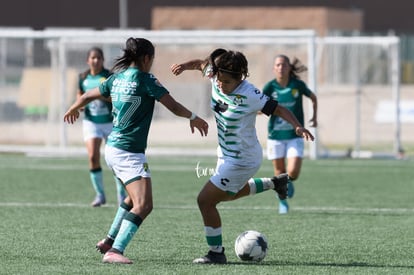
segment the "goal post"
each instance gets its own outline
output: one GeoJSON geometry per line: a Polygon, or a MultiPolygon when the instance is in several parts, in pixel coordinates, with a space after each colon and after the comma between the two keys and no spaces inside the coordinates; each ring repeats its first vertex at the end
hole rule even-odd
{"type": "MultiPolygon", "coordinates": [[[[62,116],[69,105],[74,99],[77,73],[86,70],[86,53],[91,46],[103,47],[106,67],[112,67],[113,60],[121,55],[127,37],[144,37],[152,41],[157,49],[152,71],[178,100],[207,119],[212,118],[209,102],[210,84],[193,73],[184,74],[179,77],[173,76],[169,69],[171,64],[194,58],[206,56],[214,49],[220,47],[241,51],[246,55],[249,63],[249,81],[261,89],[274,76],[272,70],[274,58],[278,53],[299,59],[308,67],[308,71],[299,75],[318,96],[318,128],[309,128],[307,122],[312,114],[311,102],[304,98],[305,126],[310,129],[317,139],[306,144],[307,153],[311,159],[341,155],[350,150],[352,157],[374,156],[383,154],[394,155],[402,148],[402,138],[410,138],[410,131],[401,131],[400,77],[399,37],[394,36],[336,36],[318,37],[314,30],[163,30],[155,31],[136,29],[123,30],[117,29],[98,30],[86,29],[57,29],[33,30],[25,28],[0,28],[0,112],[4,112],[0,126],[8,134],[1,137],[0,144],[20,144],[39,145],[45,148],[54,147],[64,150],[82,144],[79,132],[79,124],[68,127],[63,123],[62,116]],[[32,113],[30,108],[38,105],[46,107],[32,113]]],[[[174,121],[174,117],[156,104],[153,124],[160,124],[164,121],[174,121]]],[[[259,140],[264,146],[267,135],[266,119],[259,117],[257,127],[259,140]]],[[[151,139],[161,144],[166,142],[162,135],[151,135],[151,139]]],[[[189,144],[181,141],[187,137],[175,138],[178,147],[189,144]]],[[[214,145],[216,136],[212,131],[208,137],[214,145]]]]}
{"type": "MultiPolygon", "coordinates": [[[[120,45],[128,36],[139,37],[145,37],[154,43],[158,49],[157,54],[161,52],[160,47],[184,47],[192,49],[196,52],[199,47],[206,54],[216,47],[236,48],[245,53],[249,60],[248,49],[257,46],[267,50],[260,58],[262,60],[253,62],[250,58],[249,63],[258,64],[255,66],[263,66],[273,62],[273,59],[279,51],[289,52],[289,50],[283,48],[300,48],[300,50],[294,50],[294,55],[301,56],[307,60],[307,65],[309,68],[308,77],[308,81],[310,89],[316,92],[316,63],[315,65],[316,33],[312,30],[200,30],[150,31],[133,31],[107,30],[105,31],[95,32],[94,35],[82,35],[62,37],[59,43],[59,53],[65,52],[68,49],[82,45],[100,44],[107,45],[120,45]]],[[[61,83],[65,83],[65,73],[67,64],[65,54],[59,54],[60,68],[59,67],[61,83]]],[[[318,158],[317,141],[309,145],[309,155],[312,160],[318,158]]],[[[256,84],[260,89],[266,80],[271,79],[271,67],[268,66],[267,78],[263,77],[256,84]]],[[[62,127],[60,144],[65,148],[67,141],[65,131],[65,127],[62,127]]],[[[61,99],[66,94],[65,85],[60,85],[61,89],[61,99]]],[[[256,75],[256,68],[249,68],[252,75],[256,75]]],[[[313,134],[317,137],[317,130],[313,128],[313,134]]],[[[163,68],[167,68],[170,64],[166,63],[163,68]]],[[[62,102],[62,107],[67,104],[62,102]]],[[[257,52],[254,57],[258,58],[257,52]]]]}
{"type": "MultiPolygon", "coordinates": [[[[397,156],[402,149],[401,138],[400,97],[400,77],[401,73],[400,50],[400,39],[396,36],[382,36],[366,37],[356,36],[346,37],[337,36],[333,37],[317,37],[319,53],[317,57],[320,66],[324,53],[332,62],[332,56],[323,51],[328,47],[342,49],[340,55],[334,55],[334,60],[338,60],[351,59],[350,63],[350,67],[347,71],[349,79],[348,84],[353,85],[356,92],[355,99],[356,110],[355,113],[355,132],[354,145],[352,149],[352,157],[365,157],[361,148],[363,116],[361,115],[362,109],[362,103],[361,90],[364,85],[370,84],[388,86],[387,95],[393,106],[393,113],[389,115],[393,116],[393,128],[388,130],[393,133],[392,144],[392,150],[389,150],[389,155],[397,156]],[[383,71],[383,78],[376,82],[373,80],[368,80],[367,73],[375,66],[381,65],[381,62],[385,62],[385,68],[378,68],[378,71],[383,71]],[[344,48],[348,49],[348,55],[344,48]]],[[[369,157],[374,156],[376,152],[368,152],[369,157]]],[[[340,85],[342,80],[338,80],[335,84],[340,85]]],[[[380,155],[384,155],[384,152],[379,152],[380,155]]],[[[376,91],[368,91],[373,94],[376,91]]],[[[378,130],[378,135],[382,134],[378,130]]],[[[376,124],[381,126],[381,123],[376,124]]]]}

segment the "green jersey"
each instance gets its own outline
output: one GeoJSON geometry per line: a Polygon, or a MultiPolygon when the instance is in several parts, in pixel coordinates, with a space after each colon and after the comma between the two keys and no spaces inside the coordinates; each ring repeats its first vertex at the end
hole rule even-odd
{"type": "MultiPolygon", "coordinates": [[[[91,121],[95,123],[108,123],[112,122],[112,118],[111,109],[112,105],[110,102],[99,100],[94,100],[86,105],[84,113],[84,119],[91,121]]],[[[100,73],[96,75],[92,75],[87,72],[80,74],[79,79],[78,87],[81,92],[85,93],[92,89],[97,87],[111,75],[110,71],[104,68],[100,73]]]]}
{"type": "MultiPolygon", "coordinates": [[[[304,119],[302,97],[304,95],[308,97],[310,96],[311,92],[304,82],[298,79],[291,78],[287,86],[285,87],[281,87],[278,82],[274,79],[268,82],[263,89],[263,93],[275,100],[277,100],[280,105],[291,111],[302,125],[304,125],[304,119]]],[[[296,138],[298,137],[293,126],[282,118],[272,115],[269,120],[268,125],[268,138],[275,140],[282,140],[296,138]]]]}
{"type": "Polygon", "coordinates": [[[155,100],[159,101],[162,96],[169,93],[152,74],[139,71],[137,68],[131,67],[121,72],[113,75],[99,86],[101,94],[106,97],[111,97],[112,101],[112,113],[114,117],[112,131],[108,138],[107,145],[121,149],[133,153],[144,153],[147,146],[147,139],[155,105],[155,100]]]}

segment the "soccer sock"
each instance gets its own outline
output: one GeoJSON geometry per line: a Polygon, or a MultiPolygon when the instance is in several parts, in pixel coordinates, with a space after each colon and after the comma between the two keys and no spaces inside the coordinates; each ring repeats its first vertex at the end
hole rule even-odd
{"type": "Polygon", "coordinates": [[[120,180],[115,176],[114,177],[116,185],[117,195],[118,203],[121,204],[125,198],[126,196],[126,191],[124,186],[120,180]]]}
{"type": "Polygon", "coordinates": [[[206,238],[208,246],[211,251],[220,253],[223,251],[222,246],[222,229],[221,227],[215,228],[207,226],[204,227],[205,230],[206,238]]]}
{"type": "Polygon", "coordinates": [[[121,226],[122,221],[132,208],[133,207],[126,204],[127,203],[122,202],[119,207],[113,221],[107,236],[109,238],[114,240],[118,234],[119,231],[121,226]]]}
{"type": "Polygon", "coordinates": [[[266,191],[270,189],[274,189],[274,184],[271,178],[250,178],[248,182],[250,189],[250,195],[252,195],[260,193],[266,191]]]}
{"type": "Polygon", "coordinates": [[[102,168],[97,168],[95,169],[91,169],[90,172],[90,178],[93,186],[98,196],[106,197],[105,196],[103,184],[103,177],[102,168]]]}
{"type": "Polygon", "coordinates": [[[112,247],[122,253],[123,253],[126,247],[133,237],[134,236],[143,220],[137,215],[133,213],[129,212],[130,213],[127,213],[122,221],[117,237],[116,237],[112,247]]]}

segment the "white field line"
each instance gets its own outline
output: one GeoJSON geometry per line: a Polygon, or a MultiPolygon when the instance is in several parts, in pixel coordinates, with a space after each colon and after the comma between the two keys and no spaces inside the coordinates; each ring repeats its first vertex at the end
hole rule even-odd
{"type": "MultiPolygon", "coordinates": [[[[316,213],[320,212],[343,213],[361,213],[370,214],[368,213],[377,214],[384,213],[393,214],[410,213],[414,213],[414,208],[361,208],[339,207],[291,207],[291,211],[302,212],[312,212],[316,213]]],[[[5,202],[0,202],[0,207],[24,207],[47,208],[51,207],[60,208],[91,208],[90,204],[74,203],[35,203],[5,202]]],[[[266,207],[262,206],[252,207],[234,206],[236,207],[228,206],[220,206],[219,209],[232,210],[270,210],[274,211],[276,207],[266,207]]],[[[154,209],[191,210],[197,210],[198,212],[198,207],[195,205],[184,205],[180,206],[174,205],[159,205],[154,207],[154,209]]],[[[112,204],[107,204],[102,207],[116,207],[116,205],[112,204]]]]}

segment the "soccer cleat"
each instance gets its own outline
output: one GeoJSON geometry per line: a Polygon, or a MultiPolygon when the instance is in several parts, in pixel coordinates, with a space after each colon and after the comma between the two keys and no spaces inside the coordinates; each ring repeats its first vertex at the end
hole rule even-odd
{"type": "Polygon", "coordinates": [[[226,255],[225,257],[224,251],[224,247],[223,250],[221,253],[210,251],[209,250],[208,254],[202,257],[193,260],[193,263],[200,264],[226,264],[227,262],[226,255]]]}
{"type": "Polygon", "coordinates": [[[98,252],[99,251],[102,254],[104,254],[112,248],[113,247],[109,244],[105,243],[105,239],[104,239],[100,241],[96,244],[96,248],[98,252]]]}
{"type": "Polygon", "coordinates": [[[277,193],[279,197],[280,200],[285,200],[287,196],[288,190],[288,183],[289,179],[288,174],[284,173],[273,177],[272,180],[274,184],[274,189],[277,193]]]}
{"type": "Polygon", "coordinates": [[[288,182],[287,191],[287,196],[288,198],[292,198],[294,195],[295,190],[294,187],[293,183],[289,178],[288,182]]]}
{"type": "Polygon", "coordinates": [[[105,196],[99,195],[97,195],[94,200],[91,204],[92,207],[98,207],[105,204],[106,202],[105,196]]]}
{"type": "Polygon", "coordinates": [[[287,201],[288,200],[280,200],[279,203],[279,214],[287,214],[288,212],[289,207],[287,201]]]}
{"type": "Polygon", "coordinates": [[[132,264],[133,262],[129,259],[121,254],[113,252],[106,252],[103,258],[102,262],[104,263],[123,264],[132,264]]]}

